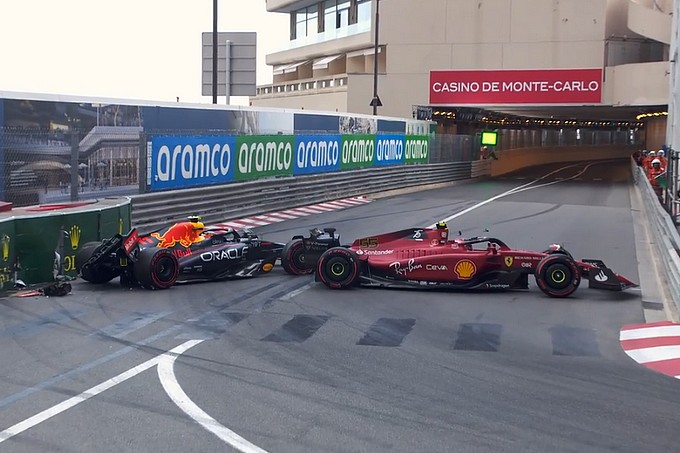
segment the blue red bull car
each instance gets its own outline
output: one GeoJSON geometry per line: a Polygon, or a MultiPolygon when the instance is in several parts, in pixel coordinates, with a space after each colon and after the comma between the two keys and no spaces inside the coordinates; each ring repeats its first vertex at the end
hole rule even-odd
{"type": "Polygon", "coordinates": [[[450,238],[446,223],[441,222],[436,228],[414,228],[358,239],[350,245],[341,245],[334,229],[328,228],[309,238],[295,237],[287,244],[282,253],[281,261],[286,272],[297,275],[315,272],[315,278],[330,288],[339,289],[362,285],[366,286],[501,290],[510,289],[528,289],[528,277],[533,275],[539,288],[550,297],[568,297],[578,288],[583,278],[588,280],[591,288],[620,291],[637,285],[627,278],[615,273],[600,260],[592,259],[575,260],[572,255],[559,245],[552,245],[543,252],[513,249],[499,239],[490,237],[450,238]]]}
{"type": "Polygon", "coordinates": [[[193,215],[187,221],[179,222],[142,236],[134,229],[126,235],[116,235],[104,241],[85,243],[76,256],[76,269],[82,278],[91,283],[104,284],[119,276],[122,286],[139,286],[152,289],[166,289],[177,283],[218,280],[236,277],[249,277],[271,271],[285,244],[261,240],[255,233],[248,229],[238,230],[230,228],[206,228],[199,217],[193,215]]]}

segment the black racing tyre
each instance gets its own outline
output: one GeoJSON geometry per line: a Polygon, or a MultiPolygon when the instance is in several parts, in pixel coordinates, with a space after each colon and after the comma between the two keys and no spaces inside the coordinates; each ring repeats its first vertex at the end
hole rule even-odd
{"type": "Polygon", "coordinates": [[[542,291],[550,297],[561,298],[567,297],[573,293],[579,286],[581,278],[578,268],[574,260],[569,256],[559,253],[546,256],[542,259],[537,266],[535,272],[535,276],[537,284],[542,291]]]}
{"type": "Polygon", "coordinates": [[[317,273],[318,279],[330,288],[339,289],[348,288],[357,284],[360,276],[358,258],[354,252],[344,247],[335,247],[328,250],[321,255],[317,264],[317,273]]]}
{"type": "Polygon", "coordinates": [[[179,272],[179,263],[177,257],[169,250],[164,248],[150,247],[151,248],[142,249],[137,256],[138,260],[134,265],[134,277],[141,286],[152,289],[167,289],[174,285],[177,279],[179,272]]]}
{"type": "Polygon", "coordinates": [[[286,273],[293,275],[303,275],[312,273],[314,269],[313,263],[311,265],[305,261],[306,256],[304,248],[304,244],[302,239],[296,239],[286,243],[281,253],[281,264],[286,273]]]}
{"type": "Polygon", "coordinates": [[[98,247],[103,244],[100,242],[90,242],[83,244],[76,254],[75,259],[76,272],[85,280],[91,283],[98,284],[103,284],[109,282],[119,274],[113,269],[107,266],[98,265],[90,266],[83,268],[83,266],[91,257],[98,247]]]}

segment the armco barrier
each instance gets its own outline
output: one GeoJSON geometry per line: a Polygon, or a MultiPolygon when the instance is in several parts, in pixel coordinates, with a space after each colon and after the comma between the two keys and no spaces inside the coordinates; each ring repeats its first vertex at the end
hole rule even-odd
{"type": "Polygon", "coordinates": [[[458,162],[445,164],[413,165],[364,169],[317,175],[278,178],[200,188],[144,194],[132,197],[132,223],[142,231],[148,231],[193,214],[202,215],[205,223],[215,223],[235,218],[256,215],[275,210],[286,209],[346,197],[373,193],[413,186],[446,182],[471,178],[472,162],[458,162]]]}
{"type": "Polygon", "coordinates": [[[675,305],[676,309],[680,310],[680,257],[677,253],[680,249],[680,236],[669,214],[664,210],[659,201],[642,169],[633,163],[633,174],[642,197],[642,203],[645,216],[648,220],[653,238],[653,244],[660,260],[663,272],[668,284],[668,289],[675,305]]]}
{"type": "Polygon", "coordinates": [[[83,244],[112,236],[116,233],[127,232],[130,228],[130,198],[124,197],[77,203],[69,203],[61,205],[45,205],[13,209],[0,215],[0,289],[6,289],[12,286],[16,277],[28,284],[34,284],[53,281],[56,275],[75,277],[75,255],[83,244]]]}

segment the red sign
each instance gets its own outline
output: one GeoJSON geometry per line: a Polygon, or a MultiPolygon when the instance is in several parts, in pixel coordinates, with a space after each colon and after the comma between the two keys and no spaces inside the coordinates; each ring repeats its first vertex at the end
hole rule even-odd
{"type": "Polygon", "coordinates": [[[602,68],[594,69],[493,70],[457,71],[430,71],[430,104],[539,104],[586,103],[600,103],[602,91],[602,68]]]}

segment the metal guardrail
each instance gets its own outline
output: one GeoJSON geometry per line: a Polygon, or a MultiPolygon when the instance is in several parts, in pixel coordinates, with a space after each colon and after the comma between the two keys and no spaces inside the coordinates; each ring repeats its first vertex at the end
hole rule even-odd
{"type": "MultiPolygon", "coordinates": [[[[201,215],[206,225],[283,209],[287,209],[342,198],[420,185],[448,182],[457,180],[470,179],[473,164],[469,161],[441,164],[413,165],[394,167],[364,169],[317,175],[279,178],[216,186],[143,194],[132,197],[132,225],[143,231],[149,231],[175,221],[183,220],[189,215],[201,215]]],[[[477,176],[484,172],[476,171],[477,176]]]]}
{"type": "Polygon", "coordinates": [[[662,265],[664,276],[667,280],[669,293],[677,309],[680,310],[680,235],[670,215],[664,210],[657,197],[642,168],[637,166],[633,160],[633,176],[642,196],[642,200],[653,238],[653,243],[662,265]]]}

